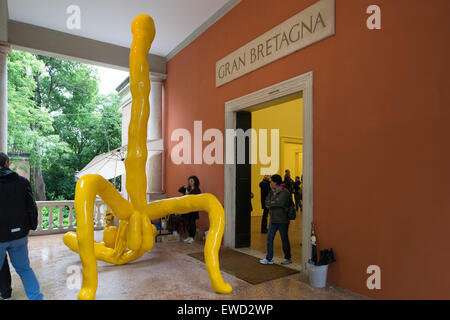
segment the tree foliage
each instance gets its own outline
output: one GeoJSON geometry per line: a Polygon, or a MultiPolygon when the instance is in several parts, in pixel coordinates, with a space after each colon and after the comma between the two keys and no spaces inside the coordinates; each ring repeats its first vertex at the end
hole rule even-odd
{"type": "Polygon", "coordinates": [[[120,98],[118,94],[100,95],[98,87],[99,79],[97,71],[94,67],[79,63],[26,53],[14,50],[8,57],[8,139],[9,149],[30,153],[30,166],[41,168],[45,182],[47,198],[52,200],[61,199],[73,199],[75,188],[74,174],[81,169],[97,155],[119,147],[121,143],[121,129],[120,98]]]}

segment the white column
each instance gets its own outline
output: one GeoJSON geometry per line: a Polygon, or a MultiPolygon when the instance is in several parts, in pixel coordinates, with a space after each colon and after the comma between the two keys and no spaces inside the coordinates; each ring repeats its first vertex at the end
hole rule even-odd
{"type": "Polygon", "coordinates": [[[147,139],[151,140],[162,139],[162,97],[163,81],[161,78],[151,77],[150,106],[150,114],[148,128],[148,132],[147,139]]]}
{"type": "Polygon", "coordinates": [[[149,151],[148,154],[148,193],[163,193],[162,186],[162,151],[149,151]]]}
{"type": "MultiPolygon", "coordinates": [[[[149,200],[156,200],[166,198],[162,186],[162,174],[163,164],[162,160],[163,152],[162,121],[162,107],[163,83],[167,76],[166,74],[150,73],[151,89],[149,98],[150,106],[150,114],[148,122],[147,135],[147,141],[148,157],[146,166],[147,184],[147,193],[149,196],[149,200]]],[[[119,92],[122,97],[122,145],[127,145],[128,128],[131,111],[131,102],[132,98],[130,92],[129,84],[119,92]]],[[[127,197],[125,186],[126,175],[122,175],[122,196],[127,197]]]]}
{"type": "Polygon", "coordinates": [[[4,43],[0,43],[0,152],[8,153],[7,152],[8,123],[8,97],[7,99],[8,86],[7,63],[8,55],[11,50],[10,44],[4,43]]]}
{"type": "MultiPolygon", "coordinates": [[[[162,105],[163,83],[167,75],[163,75],[151,73],[150,78],[151,82],[150,101],[150,114],[148,126],[148,133],[147,137],[148,141],[161,140],[162,138],[162,105]]],[[[151,150],[151,147],[148,154],[147,172],[148,180],[148,187],[147,191],[151,194],[151,199],[153,194],[163,194],[164,192],[162,188],[162,170],[163,166],[162,157],[162,150],[151,150]]],[[[148,143],[150,146],[154,143],[148,143]]]]}
{"type": "MultiPolygon", "coordinates": [[[[128,145],[128,131],[131,114],[131,109],[132,99],[130,90],[129,83],[119,91],[121,98],[121,102],[122,124],[122,146],[128,145]]],[[[122,175],[121,184],[121,193],[124,198],[128,200],[128,196],[126,188],[126,173],[122,175]]]]}

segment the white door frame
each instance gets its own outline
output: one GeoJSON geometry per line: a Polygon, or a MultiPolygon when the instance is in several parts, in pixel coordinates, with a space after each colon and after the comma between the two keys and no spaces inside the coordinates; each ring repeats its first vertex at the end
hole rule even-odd
{"type": "MultiPolygon", "coordinates": [[[[236,129],[236,113],[250,107],[270,101],[296,93],[302,92],[303,98],[303,163],[304,167],[303,174],[304,181],[303,200],[302,233],[302,270],[307,273],[306,264],[311,255],[311,225],[313,218],[313,71],[298,76],[244,96],[225,102],[225,129],[236,129]]],[[[226,247],[235,248],[235,205],[236,197],[235,193],[236,183],[236,164],[225,164],[224,167],[224,207],[226,214],[226,223],[224,239],[224,244],[226,247]]]]}

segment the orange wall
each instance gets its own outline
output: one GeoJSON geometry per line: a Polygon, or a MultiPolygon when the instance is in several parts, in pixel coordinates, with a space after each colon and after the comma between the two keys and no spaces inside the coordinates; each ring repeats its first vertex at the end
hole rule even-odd
{"type": "MultiPolygon", "coordinates": [[[[375,298],[450,298],[450,251],[447,237],[450,224],[450,168],[450,91],[448,87],[450,21],[447,16],[450,11],[450,0],[397,0],[393,1],[371,0],[336,0],[336,35],[257,70],[219,88],[215,88],[215,62],[312,4],[316,0],[244,0],[169,62],[167,68],[165,124],[166,151],[176,144],[170,141],[170,133],[177,128],[193,129],[193,120],[203,120],[204,129],[211,128],[224,129],[224,102],[312,70],[314,74],[314,216],[320,248],[335,247],[337,262],[329,267],[329,282],[339,286],[375,298]],[[382,31],[370,31],[365,27],[366,9],[370,4],[379,4],[382,10],[382,31]],[[382,291],[371,291],[366,288],[366,267],[372,264],[380,265],[382,273],[382,291]]],[[[165,168],[165,188],[169,196],[177,195],[176,191],[190,173],[198,175],[202,183],[202,190],[216,194],[223,202],[224,182],[223,165],[175,166],[166,155],[165,168]]]]}

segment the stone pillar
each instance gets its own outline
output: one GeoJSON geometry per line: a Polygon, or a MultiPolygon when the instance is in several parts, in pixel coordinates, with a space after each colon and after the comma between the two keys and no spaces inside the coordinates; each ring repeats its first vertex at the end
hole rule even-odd
{"type": "MultiPolygon", "coordinates": [[[[147,145],[148,155],[146,167],[147,183],[147,189],[148,201],[157,200],[165,198],[165,194],[162,185],[162,174],[163,164],[162,160],[164,148],[164,144],[162,134],[162,108],[163,82],[167,76],[163,74],[154,73],[150,73],[151,88],[149,100],[150,104],[150,113],[147,131],[147,145]]],[[[128,82],[128,84],[119,89],[119,93],[122,98],[121,106],[122,110],[122,145],[128,144],[128,128],[130,119],[132,99],[128,82]]],[[[126,176],[125,173],[122,177],[122,195],[126,198],[128,197],[125,186],[126,176]]]]}
{"type": "MultiPolygon", "coordinates": [[[[147,139],[151,141],[162,140],[162,104],[163,82],[166,77],[165,75],[151,74],[150,77],[151,82],[150,101],[150,116],[148,126],[148,134],[147,139]]],[[[148,187],[147,191],[150,195],[150,200],[162,197],[164,193],[162,186],[162,170],[163,166],[162,157],[162,149],[156,148],[160,150],[154,150],[151,146],[156,144],[151,142],[149,144],[150,148],[149,148],[147,168],[148,183],[148,187]]],[[[160,143],[161,147],[164,144],[160,143]]]]}
{"type": "Polygon", "coordinates": [[[149,179],[148,184],[148,193],[165,193],[162,189],[162,151],[148,151],[148,169],[149,173],[148,175],[149,179]]]}
{"type": "Polygon", "coordinates": [[[8,55],[11,50],[11,46],[6,43],[0,43],[0,152],[8,153],[7,152],[8,123],[8,97],[7,99],[8,86],[7,63],[8,55]]]}
{"type": "Polygon", "coordinates": [[[148,131],[147,140],[156,140],[162,138],[162,95],[163,83],[161,78],[155,78],[151,76],[150,106],[150,114],[148,127],[148,131]]]}

